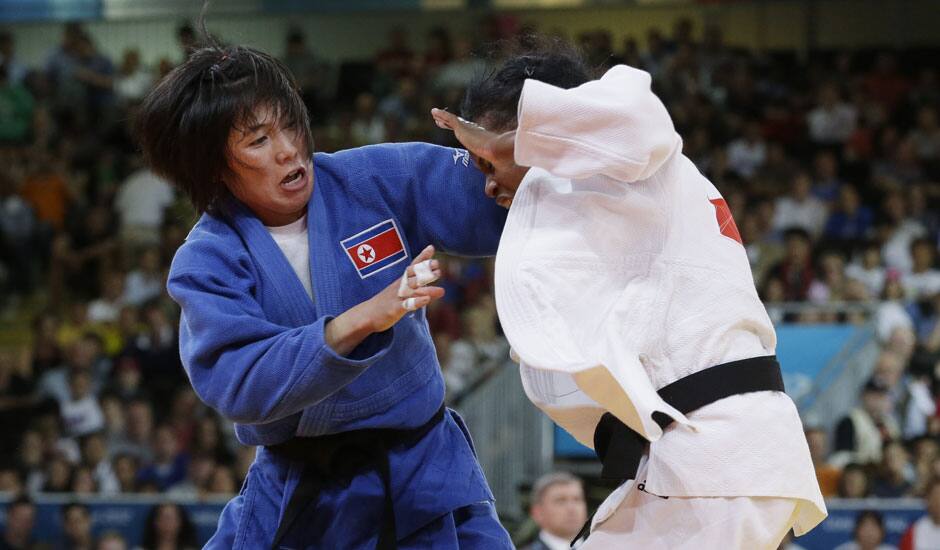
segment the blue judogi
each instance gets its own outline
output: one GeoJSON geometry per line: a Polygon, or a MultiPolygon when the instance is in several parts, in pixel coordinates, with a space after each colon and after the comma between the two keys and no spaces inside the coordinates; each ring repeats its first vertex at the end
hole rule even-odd
{"type": "MultiPolygon", "coordinates": [[[[167,290],[181,307],[180,352],[194,389],[203,401],[236,423],[236,435],[243,444],[260,446],[241,492],[225,509],[208,548],[262,548],[270,544],[284,509],[304,467],[264,448],[298,436],[315,436],[368,428],[416,428],[433,416],[443,401],[444,384],[423,310],[406,316],[387,332],[371,335],[347,357],[339,356],[325,344],[324,325],[336,315],[373,296],[399,278],[415,253],[429,244],[449,253],[474,256],[495,255],[506,213],[483,195],[483,175],[471,165],[467,151],[415,143],[373,146],[314,156],[314,189],[308,207],[310,270],[314,299],[310,298],[262,222],[234,199],[223,203],[215,214],[202,216],[174,257],[167,290]],[[383,224],[397,228],[407,257],[384,269],[359,269],[346,248],[354,237],[383,224]]],[[[458,415],[451,412],[414,446],[389,452],[390,480],[399,548],[458,548],[488,548],[512,548],[508,536],[496,520],[492,496],[474,454],[469,434],[458,415]]],[[[282,543],[289,548],[374,548],[383,512],[384,487],[377,471],[358,474],[347,487],[327,486],[282,543]]]]}

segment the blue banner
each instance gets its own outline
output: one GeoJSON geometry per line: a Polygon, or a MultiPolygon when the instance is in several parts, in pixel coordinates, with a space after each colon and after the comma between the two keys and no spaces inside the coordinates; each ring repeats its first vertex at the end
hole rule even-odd
{"type": "Polygon", "coordinates": [[[103,16],[102,0],[0,0],[0,22],[17,22],[53,20],[62,21],[99,19],[103,16]]]}
{"type": "MultiPolygon", "coordinates": [[[[119,498],[109,502],[98,498],[93,502],[84,502],[91,514],[92,526],[92,533],[96,537],[107,531],[117,531],[127,540],[129,548],[141,545],[148,514],[153,507],[165,501],[157,499],[139,499],[132,497],[127,500],[119,498]]],[[[54,543],[61,541],[63,523],[62,512],[65,505],[72,500],[56,496],[47,501],[37,497],[36,506],[37,510],[35,526],[33,530],[35,542],[54,543]]],[[[215,531],[224,504],[220,502],[211,503],[181,503],[196,531],[197,542],[202,547],[215,531]]],[[[0,516],[0,529],[5,528],[6,522],[6,507],[4,502],[3,512],[0,516]]],[[[76,498],[74,502],[83,502],[76,498]]]]}

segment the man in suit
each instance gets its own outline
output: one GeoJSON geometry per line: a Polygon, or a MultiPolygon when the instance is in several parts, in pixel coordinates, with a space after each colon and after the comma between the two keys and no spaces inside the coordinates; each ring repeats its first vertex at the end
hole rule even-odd
{"type": "Polygon", "coordinates": [[[578,534],[587,517],[587,509],[581,480],[566,472],[554,472],[542,476],[534,484],[531,497],[530,516],[540,528],[538,536],[525,550],[569,550],[572,539],[578,534]]]}

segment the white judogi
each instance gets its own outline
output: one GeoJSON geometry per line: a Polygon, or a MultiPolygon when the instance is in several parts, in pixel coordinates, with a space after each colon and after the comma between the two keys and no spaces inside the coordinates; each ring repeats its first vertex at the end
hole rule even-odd
{"type": "MultiPolygon", "coordinates": [[[[656,390],[680,378],[721,363],[774,354],[776,340],[773,326],[756,293],[746,254],[721,195],[681,152],[681,141],[662,102],[651,92],[648,73],[619,65],[599,79],[568,91],[528,79],[520,98],[515,149],[516,163],[532,167],[517,191],[501,241],[496,264],[496,300],[501,323],[519,361],[524,385],[530,399],[582,443],[593,447],[593,430],[606,410],[653,442],[641,472],[646,492],[669,497],[781,497],[795,504],[778,521],[791,522],[798,536],[815,526],[827,515],[797,411],[789,396],[776,392],[750,393],[724,399],[683,416],[659,398],[656,390]],[[663,433],[650,414],[660,410],[678,420],[663,433]]],[[[614,491],[594,516],[595,529],[621,507],[631,507],[632,480],[614,491]]],[[[635,530],[664,528],[647,523],[635,525],[635,530]]],[[[658,504],[666,510],[673,498],[658,504]]]]}

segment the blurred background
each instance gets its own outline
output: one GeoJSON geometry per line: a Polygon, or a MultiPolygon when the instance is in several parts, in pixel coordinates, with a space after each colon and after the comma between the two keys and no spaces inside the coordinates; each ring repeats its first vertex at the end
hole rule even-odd
{"type": "MultiPolygon", "coordinates": [[[[788,392],[799,406],[831,518],[794,544],[809,550],[847,543],[905,545],[920,535],[919,548],[940,548],[918,533],[940,532],[940,401],[940,145],[938,69],[940,6],[933,0],[309,0],[218,0],[208,16],[210,30],[225,42],[255,46],[282,58],[298,80],[311,116],[317,150],[330,151],[384,141],[425,141],[453,146],[451,135],[434,127],[428,114],[431,106],[457,108],[465,85],[500,51],[497,41],[532,32],[561,36],[577,44],[598,72],[621,62],[649,71],[684,140],[684,152],[724,193],[742,233],[757,287],[775,323],[788,392]]],[[[138,103],[156,81],[187,57],[197,41],[197,0],[0,0],[0,509],[0,548],[187,548],[201,546],[213,531],[222,505],[237,492],[255,451],[234,441],[231,425],[203,405],[189,387],[177,353],[178,310],[163,289],[169,261],[196,219],[181,195],[143,166],[129,130],[138,103]]],[[[585,481],[586,508],[593,509],[611,490],[597,481],[598,460],[528,404],[499,328],[492,296],[491,262],[443,258],[447,297],[428,311],[452,406],[467,419],[504,523],[521,547],[545,527],[543,515],[528,512],[544,492],[536,480],[550,472],[566,471],[585,481]]]]}

